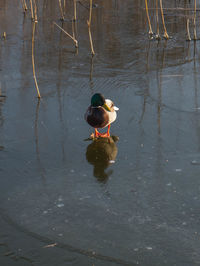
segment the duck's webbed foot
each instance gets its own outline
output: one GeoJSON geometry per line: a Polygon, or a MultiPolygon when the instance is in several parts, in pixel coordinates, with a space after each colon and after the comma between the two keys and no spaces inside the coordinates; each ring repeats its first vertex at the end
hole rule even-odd
{"type": "Polygon", "coordinates": [[[95,133],[92,133],[90,136],[90,138],[95,139],[95,138],[99,138],[101,135],[100,131],[99,133],[98,131],[95,127],[95,133]]]}
{"type": "Polygon", "coordinates": [[[95,127],[95,133],[93,133],[92,132],[91,137],[95,138],[99,138],[100,137],[105,138],[110,137],[110,132],[109,134],[110,129],[110,125],[108,125],[108,129],[106,133],[102,133],[98,132],[98,131],[95,127]]]}
{"type": "Polygon", "coordinates": [[[105,138],[110,137],[110,133],[109,135],[106,131],[106,133],[100,133],[99,137],[105,138]]]}

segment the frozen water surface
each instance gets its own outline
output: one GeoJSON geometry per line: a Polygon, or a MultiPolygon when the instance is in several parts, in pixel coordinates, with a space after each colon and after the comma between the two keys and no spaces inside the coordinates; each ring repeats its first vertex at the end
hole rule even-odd
{"type": "MultiPolygon", "coordinates": [[[[199,42],[186,42],[185,13],[179,9],[165,11],[167,27],[172,38],[167,41],[149,41],[144,3],[140,1],[99,1],[93,10],[92,31],[96,56],[91,58],[87,27],[88,11],[86,1],[77,2],[77,37],[79,41],[79,50],[75,49],[72,41],[53,24],[53,20],[59,23],[59,7],[57,1],[41,1],[38,6],[39,21],[36,26],[35,39],[35,55],[36,73],[42,98],[38,102],[32,73],[31,52],[32,29],[29,11],[23,15],[20,1],[3,0],[0,4],[0,33],[6,32],[7,36],[6,40],[1,39],[0,58],[0,85],[1,93],[0,102],[0,173],[1,177],[0,194],[0,262],[4,265],[133,265],[176,265],[181,266],[196,265],[200,264],[200,163],[200,105],[199,42]],[[111,127],[112,138],[110,142],[102,139],[97,142],[85,141],[93,131],[84,120],[84,114],[90,102],[91,95],[96,92],[100,92],[113,100],[120,109],[117,120],[111,127]]],[[[65,29],[71,33],[72,3],[67,3],[65,29]]],[[[169,7],[185,7],[178,1],[162,1],[169,7]]],[[[150,9],[152,21],[154,26],[153,14],[156,10],[150,9]]],[[[192,0],[189,7],[193,7],[192,0]]]]}

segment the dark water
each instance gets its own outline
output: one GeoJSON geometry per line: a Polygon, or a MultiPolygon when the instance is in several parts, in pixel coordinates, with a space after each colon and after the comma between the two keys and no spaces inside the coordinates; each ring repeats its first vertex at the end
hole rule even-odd
{"type": "MultiPolygon", "coordinates": [[[[32,45],[32,28],[29,10],[24,17],[20,1],[6,0],[0,2],[0,33],[6,32],[7,38],[0,40],[0,85],[1,93],[0,102],[0,174],[1,178],[0,193],[0,261],[2,265],[153,265],[200,265],[200,105],[199,42],[186,42],[186,16],[192,17],[193,13],[180,8],[188,7],[193,8],[193,2],[169,1],[163,3],[164,7],[174,8],[165,11],[166,25],[171,39],[158,41],[148,39],[148,29],[144,3],[138,0],[118,1],[95,1],[92,22],[92,33],[94,44],[95,56],[91,58],[87,26],[88,12],[88,0],[77,4],[77,14],[78,18],[76,28],[79,47],[77,51],[72,41],[53,24],[53,20],[61,26],[58,1],[39,1],[38,20],[35,35],[35,58],[36,74],[42,98],[38,101],[33,78],[31,57],[32,45]],[[111,127],[111,135],[120,137],[111,141],[101,140],[97,142],[85,141],[93,131],[84,120],[84,113],[90,102],[91,95],[96,92],[102,92],[106,98],[111,98],[120,109],[117,120],[111,127]]],[[[67,1],[64,28],[71,33],[72,29],[73,4],[67,1]]],[[[150,9],[151,20],[155,31],[155,9],[150,9]]],[[[199,28],[199,11],[197,11],[197,35],[199,28]]]]}

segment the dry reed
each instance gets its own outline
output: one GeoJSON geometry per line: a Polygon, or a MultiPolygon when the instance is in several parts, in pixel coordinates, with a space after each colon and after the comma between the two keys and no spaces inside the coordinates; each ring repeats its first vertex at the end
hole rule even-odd
{"type": "Polygon", "coordinates": [[[75,39],[76,38],[71,35],[61,27],[55,22],[52,23],[55,25],[61,30],[69,37],[74,41],[76,49],[77,47],[78,49],[78,41],[75,39]]]}
{"type": "Polygon", "coordinates": [[[191,39],[189,27],[189,17],[187,20],[187,25],[186,23],[187,29],[187,33],[188,39],[186,40],[191,41],[191,39]]]}
{"type": "Polygon", "coordinates": [[[33,6],[32,0],[30,0],[30,4],[31,12],[31,17],[32,21],[34,21],[34,17],[33,6]]]}
{"type": "Polygon", "coordinates": [[[74,38],[76,38],[77,29],[76,25],[77,26],[76,22],[77,18],[76,4],[76,0],[73,0],[74,6],[74,15],[72,21],[72,33],[74,38]]]}
{"type": "Polygon", "coordinates": [[[157,26],[156,24],[157,28],[156,39],[159,40],[161,39],[159,31],[159,24],[158,11],[158,0],[156,0],[156,22],[157,26]]]}
{"type": "Polygon", "coordinates": [[[72,35],[75,40],[75,22],[76,21],[72,20],[72,35]]]}
{"type": "Polygon", "coordinates": [[[59,4],[61,16],[60,20],[63,21],[64,21],[64,14],[62,5],[61,0],[59,0],[59,4]]]}
{"type": "Polygon", "coordinates": [[[160,0],[160,7],[162,20],[164,31],[164,37],[165,39],[169,39],[169,36],[166,29],[164,17],[162,4],[162,0],[160,0]]]}
{"type": "Polygon", "coordinates": [[[32,36],[32,61],[33,77],[35,82],[35,86],[37,91],[38,98],[42,98],[41,97],[37,81],[35,70],[35,65],[34,54],[34,50],[35,34],[35,27],[36,23],[34,22],[33,21],[32,36]]]}
{"type": "Polygon", "coordinates": [[[76,0],[74,0],[74,21],[78,20],[77,19],[77,15],[76,4],[76,0]]]}
{"type": "Polygon", "coordinates": [[[194,16],[193,20],[194,30],[194,40],[197,40],[196,27],[196,0],[194,2],[194,16]]]}
{"type": "Polygon", "coordinates": [[[152,37],[153,33],[150,20],[148,9],[148,5],[147,0],[145,0],[145,7],[148,21],[149,27],[149,36],[152,37]]]}
{"type": "Polygon", "coordinates": [[[93,62],[94,57],[92,55],[90,63],[90,82],[92,82],[93,70],[94,69],[93,62]]]}
{"type": "Polygon", "coordinates": [[[2,37],[5,41],[7,36],[6,32],[3,32],[3,33],[2,37]]]}
{"type": "Polygon", "coordinates": [[[26,2],[26,0],[21,0],[22,4],[23,11],[24,13],[28,10],[26,2]]]}
{"type": "Polygon", "coordinates": [[[91,32],[91,26],[92,12],[92,0],[90,0],[90,9],[89,16],[89,20],[87,20],[88,29],[89,35],[90,44],[91,46],[91,50],[92,56],[95,55],[94,48],[93,49],[93,44],[91,32]]]}
{"type": "Polygon", "coordinates": [[[36,0],[34,0],[34,22],[37,23],[38,21],[37,11],[37,7],[36,0]]]}

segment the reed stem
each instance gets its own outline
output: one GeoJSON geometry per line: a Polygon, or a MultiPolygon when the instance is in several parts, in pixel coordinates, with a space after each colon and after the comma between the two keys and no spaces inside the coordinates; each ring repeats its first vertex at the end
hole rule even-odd
{"type": "Polygon", "coordinates": [[[149,26],[149,35],[152,36],[153,34],[153,33],[150,20],[148,9],[148,5],[147,0],[145,0],[145,4],[146,12],[147,17],[149,26]]]}
{"type": "Polygon", "coordinates": [[[186,40],[191,41],[191,39],[189,27],[189,17],[187,20],[187,31],[188,39],[186,40]]]}
{"type": "Polygon", "coordinates": [[[35,65],[34,54],[34,50],[35,34],[35,27],[36,23],[34,22],[33,21],[32,36],[32,61],[33,75],[35,83],[35,87],[36,87],[38,98],[42,98],[41,97],[37,81],[35,70],[35,65]]]}
{"type": "Polygon", "coordinates": [[[34,20],[34,16],[33,9],[33,5],[32,0],[30,0],[31,14],[31,18],[33,22],[34,20]]]}
{"type": "Polygon", "coordinates": [[[162,4],[162,0],[160,0],[160,6],[162,21],[164,29],[164,37],[165,39],[169,39],[169,36],[166,29],[164,17],[162,4]]]}
{"type": "Polygon", "coordinates": [[[34,20],[36,24],[38,22],[37,11],[37,7],[36,0],[34,0],[34,20]]]}
{"type": "Polygon", "coordinates": [[[72,20],[72,35],[75,40],[75,20],[72,20]]]}
{"type": "Polygon", "coordinates": [[[77,15],[76,6],[76,0],[74,0],[74,21],[78,20],[77,19],[77,15]]]}
{"type": "Polygon", "coordinates": [[[159,23],[158,10],[158,0],[156,0],[156,24],[157,28],[156,39],[158,40],[162,39],[160,38],[159,27],[159,23]]]}
{"type": "Polygon", "coordinates": [[[93,56],[95,53],[94,51],[92,38],[91,31],[91,26],[92,12],[92,0],[90,0],[90,9],[89,16],[89,20],[87,20],[88,27],[89,37],[91,48],[91,52],[93,56]]]}
{"type": "Polygon", "coordinates": [[[193,21],[194,27],[194,40],[197,40],[196,27],[196,0],[194,2],[194,17],[193,21]]]}
{"type": "Polygon", "coordinates": [[[6,32],[3,32],[3,33],[2,37],[5,41],[7,36],[6,32]]]}
{"type": "Polygon", "coordinates": [[[63,21],[64,21],[64,15],[62,5],[61,0],[59,0],[59,4],[61,16],[60,20],[63,21]]]}
{"type": "Polygon", "coordinates": [[[65,14],[66,6],[66,0],[64,0],[63,5],[64,14],[65,14]]]}
{"type": "Polygon", "coordinates": [[[28,10],[26,2],[26,0],[21,0],[23,9],[24,14],[27,10],[28,10]]]}

